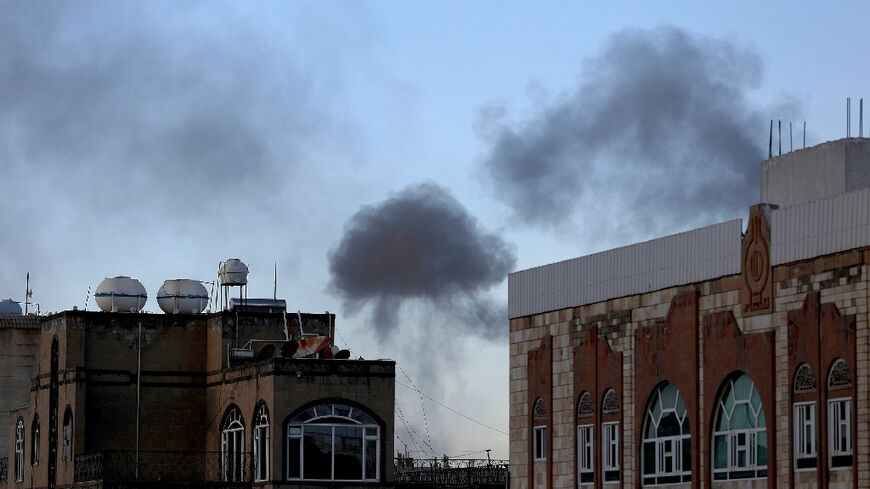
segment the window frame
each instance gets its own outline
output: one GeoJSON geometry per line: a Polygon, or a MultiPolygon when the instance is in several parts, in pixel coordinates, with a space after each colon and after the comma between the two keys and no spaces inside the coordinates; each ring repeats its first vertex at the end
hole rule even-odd
{"type": "Polygon", "coordinates": [[[577,475],[578,485],[585,486],[594,484],[595,480],[594,445],[594,424],[577,425],[577,475]],[[583,474],[590,474],[591,478],[587,481],[583,481],[583,474]]]}
{"type": "Polygon", "coordinates": [[[268,409],[262,400],[257,406],[254,415],[253,440],[253,478],[254,482],[264,482],[269,480],[271,469],[271,459],[270,420],[268,409]],[[261,443],[264,449],[261,451],[261,443]]]}
{"type": "Polygon", "coordinates": [[[245,458],[246,451],[245,444],[245,425],[241,410],[234,405],[226,409],[221,425],[221,448],[220,452],[221,468],[221,477],[223,482],[237,482],[246,481],[245,458]]]}
{"type": "Polygon", "coordinates": [[[713,431],[710,441],[711,445],[710,454],[712,481],[716,482],[738,480],[757,480],[769,478],[769,464],[770,454],[767,453],[767,462],[763,465],[758,464],[759,435],[763,434],[767,444],[767,425],[764,413],[764,403],[754,381],[746,373],[741,373],[729,376],[725,381],[716,399],[716,407],[713,418],[713,431]],[[736,408],[742,405],[747,405],[756,422],[754,428],[731,428],[730,423],[736,408]],[[726,468],[716,468],[716,457],[717,453],[716,440],[725,436],[726,468]],[[725,396],[732,395],[733,401],[728,418],[729,428],[723,431],[718,429],[720,418],[725,412],[725,396]],[[751,384],[746,398],[737,399],[735,384],[744,376],[751,384]],[[757,393],[759,404],[757,413],[752,405],[753,395],[757,393]],[[745,454],[745,465],[738,465],[740,452],[745,454]],[[764,420],[764,427],[758,427],[758,419],[764,420]],[[751,472],[752,476],[744,477],[740,475],[751,472]],[[743,444],[739,441],[741,436],[745,437],[743,444]],[[726,477],[716,477],[723,473],[726,477]]]}
{"type": "Polygon", "coordinates": [[[602,423],[602,442],[601,446],[602,472],[602,484],[619,484],[621,480],[620,459],[620,423],[616,421],[602,423]],[[616,472],[617,479],[613,480],[608,480],[608,473],[616,472]]]}
{"type": "Polygon", "coordinates": [[[816,401],[793,402],[793,424],[792,428],[793,450],[793,464],[795,472],[809,472],[817,470],[818,446],[818,438],[817,405],[816,401]],[[809,425],[812,429],[810,430],[811,436],[811,452],[804,451],[806,430],[809,425]],[[810,460],[811,458],[816,465],[809,467],[799,467],[799,460],[810,460]],[[804,412],[809,413],[809,416],[804,416],[804,412]]]}
{"type": "Polygon", "coordinates": [[[67,463],[72,461],[72,449],[73,427],[73,418],[71,409],[68,405],[65,410],[62,428],[62,450],[61,459],[62,463],[67,463]]]}
{"type": "Polygon", "coordinates": [[[285,424],[284,434],[285,446],[285,462],[284,481],[364,483],[380,482],[382,475],[382,443],[381,439],[383,431],[381,425],[367,409],[346,403],[342,401],[335,401],[311,405],[293,415],[285,424]],[[337,479],[335,475],[336,469],[335,451],[336,443],[336,427],[361,427],[362,454],[361,479],[337,479]],[[317,427],[329,427],[331,435],[331,464],[330,479],[305,478],[305,464],[304,443],[306,426],[317,427]],[[291,476],[290,472],[291,464],[291,443],[298,443],[299,463],[299,476],[291,476]],[[374,442],[374,477],[367,477],[368,447],[370,442],[374,442]],[[364,422],[352,417],[355,411],[359,411],[368,421],[364,422]],[[336,406],[342,409],[349,408],[347,415],[337,413],[336,406]],[[313,417],[300,420],[306,413],[315,412],[313,417]],[[317,410],[324,408],[323,415],[317,410]],[[337,420],[342,422],[329,422],[329,420],[337,420]]]}
{"type": "Polygon", "coordinates": [[[41,428],[38,414],[36,414],[33,420],[31,430],[31,466],[38,466],[40,457],[40,434],[41,428]]]}
{"type": "Polygon", "coordinates": [[[844,470],[850,470],[854,465],[854,449],[852,437],[852,419],[853,415],[852,406],[852,396],[843,397],[828,399],[828,463],[829,469],[833,471],[844,470]],[[840,427],[844,427],[846,434],[845,439],[847,446],[846,450],[835,448],[840,440],[840,427]],[[834,456],[846,456],[850,457],[850,463],[847,465],[840,465],[834,466],[834,456]],[[841,404],[846,405],[844,418],[839,418],[839,410],[834,407],[841,404]]]}
{"type": "Polygon", "coordinates": [[[534,448],[533,457],[533,462],[547,461],[547,439],[548,429],[547,425],[535,425],[533,429],[534,448]]]}
{"type": "Polygon", "coordinates": [[[665,382],[657,386],[645,410],[640,455],[640,471],[641,485],[650,487],[692,483],[692,473],[691,460],[688,468],[683,465],[683,444],[688,443],[691,451],[691,427],[688,410],[685,406],[685,401],[680,390],[673,383],[665,382]],[[676,435],[647,437],[650,422],[655,422],[657,428],[658,423],[671,412],[680,420],[677,408],[681,399],[684,412],[680,426],[681,433],[676,435]],[[662,403],[661,394],[669,386],[673,386],[676,392],[673,407],[665,407],[662,403]],[[648,445],[653,447],[653,457],[655,466],[650,474],[646,473],[646,465],[645,449],[648,445]],[[658,410],[658,418],[654,420],[652,416],[657,404],[658,410]],[[666,459],[670,460],[672,470],[666,470],[666,459]],[[652,478],[654,482],[645,482],[652,478]]]}
{"type": "Polygon", "coordinates": [[[14,450],[14,482],[23,482],[24,478],[25,445],[25,428],[23,418],[19,417],[16,424],[14,450]]]}

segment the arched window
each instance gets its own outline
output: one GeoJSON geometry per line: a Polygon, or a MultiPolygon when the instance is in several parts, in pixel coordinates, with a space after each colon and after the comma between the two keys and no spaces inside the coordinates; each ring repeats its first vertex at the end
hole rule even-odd
{"type": "Polygon", "coordinates": [[[852,456],[852,401],[850,388],[852,387],[852,376],[848,365],[841,357],[833,361],[829,370],[827,385],[829,393],[828,408],[828,426],[829,462],[832,469],[851,467],[853,463],[852,456]]]}
{"type": "Polygon", "coordinates": [[[583,392],[579,397],[577,405],[577,479],[580,485],[589,485],[594,483],[594,444],[593,401],[590,392],[583,392]]]}
{"type": "Polygon", "coordinates": [[[644,424],[642,467],[644,485],[670,484],[691,482],[691,458],[692,454],[690,425],[684,400],[679,390],[672,383],[664,383],[655,390],[647,406],[644,424]]]}
{"type": "Polygon", "coordinates": [[[369,413],[358,407],[335,403],[326,403],[310,407],[293,416],[286,425],[287,454],[286,467],[286,475],[289,480],[336,481],[379,481],[381,431],[380,426],[369,413]]]}
{"type": "Polygon", "coordinates": [[[253,441],[254,461],[254,481],[265,481],[269,480],[270,463],[271,459],[270,454],[270,426],[268,409],[264,401],[260,401],[257,405],[254,415],[253,441]]]}
{"type": "Polygon", "coordinates": [[[242,481],[245,479],[244,468],[244,456],[245,452],[244,443],[244,433],[245,429],[242,414],[239,408],[233,405],[228,408],[224,416],[221,426],[221,453],[222,477],[224,481],[242,481]]]}
{"type": "MultiPolygon", "coordinates": [[[[805,400],[793,403],[793,448],[795,470],[814,470],[817,466],[816,400],[805,400]]],[[[816,380],[812,367],[806,363],[802,363],[795,371],[793,382],[793,392],[797,395],[814,392],[816,391],[816,380]]]]}
{"type": "Polygon", "coordinates": [[[39,464],[40,446],[40,427],[39,416],[35,415],[32,423],[31,438],[31,464],[35,466],[39,464]]]}
{"type": "Polygon", "coordinates": [[[547,457],[547,444],[548,438],[546,421],[547,413],[545,404],[542,398],[537,398],[533,407],[533,461],[545,461],[547,457]]]}
{"type": "Polygon", "coordinates": [[[716,403],[712,451],[713,459],[713,479],[719,480],[767,477],[768,446],[766,428],[766,422],[760,395],[752,380],[744,374],[736,374],[726,380],[716,403]]]}
{"type": "Polygon", "coordinates": [[[795,393],[811,392],[816,390],[816,382],[813,370],[811,366],[803,362],[796,370],[793,383],[793,389],[795,393]]]}
{"type": "Polygon", "coordinates": [[[24,475],[24,457],[25,435],[25,430],[23,418],[19,418],[17,422],[15,436],[15,455],[14,476],[16,482],[22,482],[24,475]]]}
{"type": "Polygon", "coordinates": [[[71,407],[67,405],[65,410],[63,423],[62,438],[62,462],[68,462],[72,461],[72,448],[73,426],[73,419],[71,407]]]}

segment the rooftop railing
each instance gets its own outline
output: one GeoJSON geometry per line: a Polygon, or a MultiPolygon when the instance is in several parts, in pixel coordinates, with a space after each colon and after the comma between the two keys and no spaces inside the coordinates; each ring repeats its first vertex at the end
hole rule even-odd
{"type": "Polygon", "coordinates": [[[436,487],[492,487],[496,486],[507,487],[509,479],[508,460],[468,459],[454,459],[446,458],[420,459],[404,457],[396,458],[395,472],[397,484],[424,484],[436,487]]]}

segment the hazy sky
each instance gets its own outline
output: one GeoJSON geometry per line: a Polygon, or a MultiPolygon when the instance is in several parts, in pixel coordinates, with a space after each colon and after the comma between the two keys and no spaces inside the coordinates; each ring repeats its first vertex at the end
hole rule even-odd
{"type": "MultiPolygon", "coordinates": [[[[758,162],[765,155],[770,118],[795,122],[794,145],[801,145],[801,122],[807,120],[808,145],[845,136],[845,99],[870,95],[866,2],[718,2],[393,2],[0,2],[0,257],[0,297],[22,300],[25,273],[31,272],[34,297],[44,312],[84,306],[87,295],[104,277],[125,274],[139,278],[150,294],[147,310],[158,310],[153,297],[165,278],[214,279],[219,260],[239,256],[251,267],[249,296],[271,296],[273,263],[278,262],[278,291],[292,310],[338,312],[339,342],[365,358],[393,358],[402,369],[396,379],[500,431],[507,431],[508,367],[505,275],[509,272],[744,215],[747,206],[758,198],[758,162]]],[[[507,436],[473,423],[398,385],[398,404],[410,427],[397,419],[398,448],[427,453],[507,456],[507,436]]]]}

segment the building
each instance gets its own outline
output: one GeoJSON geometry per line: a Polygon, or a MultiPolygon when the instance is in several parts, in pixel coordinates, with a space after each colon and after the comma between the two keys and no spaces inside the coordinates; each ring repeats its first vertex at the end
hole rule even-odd
{"type": "Polygon", "coordinates": [[[331,359],[331,341],[316,357],[296,358],[289,345],[301,345],[303,338],[334,336],[335,318],[332,314],[287,313],[283,301],[257,301],[252,299],[218,312],[169,314],[71,311],[45,316],[0,316],[0,360],[3,396],[0,400],[4,425],[0,457],[9,459],[5,486],[10,489],[69,487],[194,487],[284,487],[343,486],[393,487],[393,437],[395,363],[391,360],[331,359]]]}
{"type": "Polygon", "coordinates": [[[617,249],[513,273],[509,278],[510,351],[510,470],[513,489],[664,486],[677,488],[870,487],[870,419],[868,307],[870,276],[870,139],[844,139],[774,157],[762,164],[762,203],[751,207],[746,225],[739,219],[617,249]]]}

